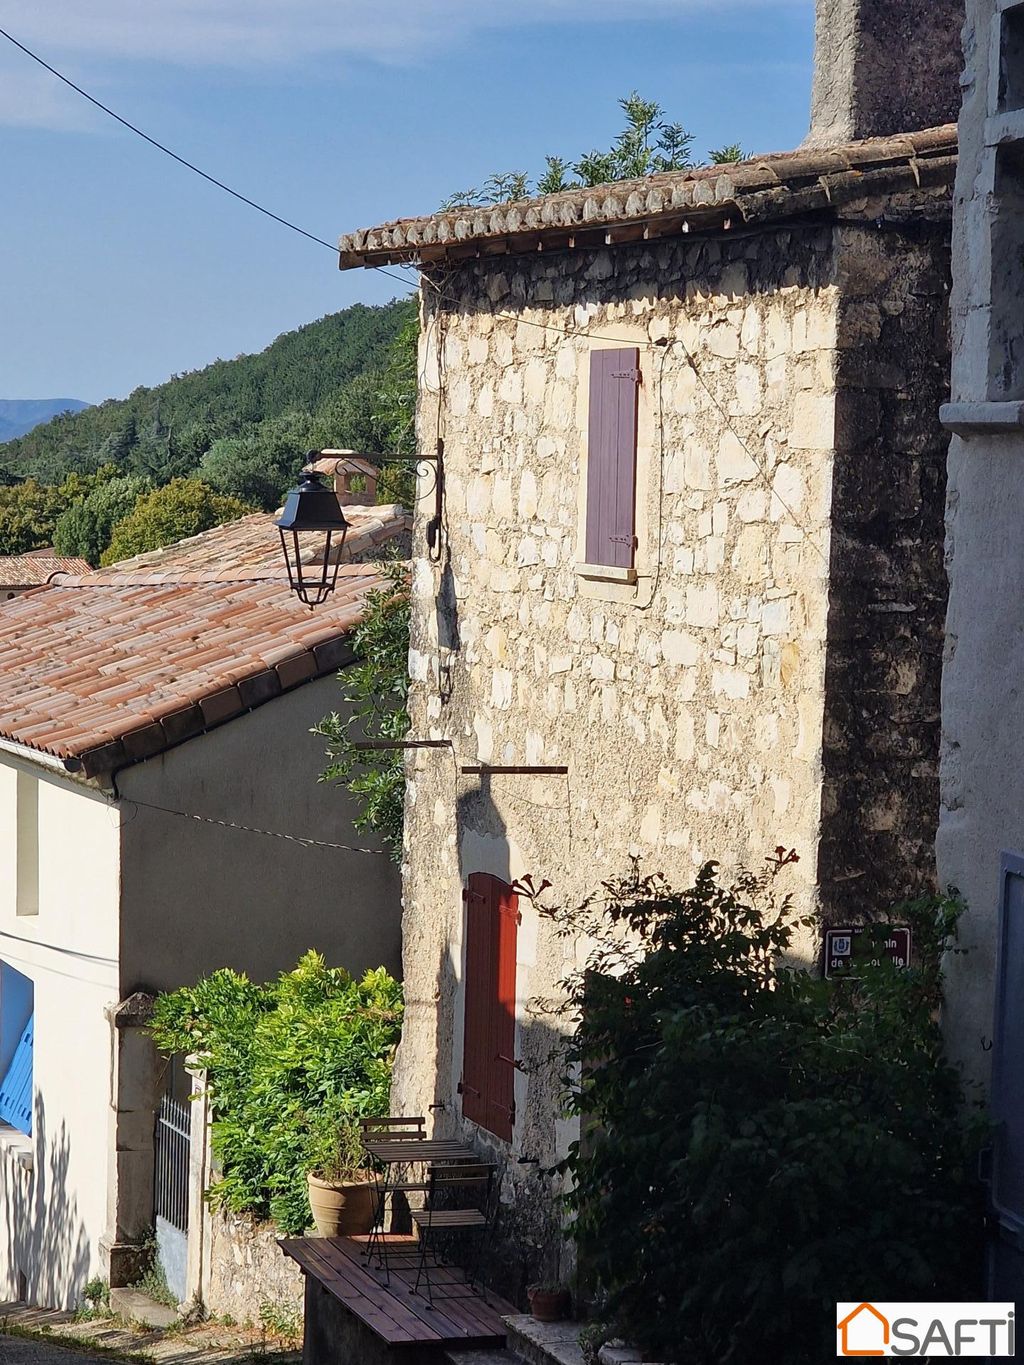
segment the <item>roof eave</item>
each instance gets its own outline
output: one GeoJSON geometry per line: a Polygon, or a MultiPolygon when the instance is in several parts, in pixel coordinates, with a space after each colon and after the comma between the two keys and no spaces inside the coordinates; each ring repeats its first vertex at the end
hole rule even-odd
{"type": "Polygon", "coordinates": [[[908,191],[953,187],[957,155],[956,128],[952,125],[894,139],[878,139],[831,150],[791,153],[686,176],[654,177],[645,189],[640,182],[627,182],[517,203],[465,209],[392,223],[342,237],[339,245],[339,268],[417,265],[553,251],[610,247],[692,232],[721,232],[739,226],[760,229],[853,206],[857,200],[908,191]]]}

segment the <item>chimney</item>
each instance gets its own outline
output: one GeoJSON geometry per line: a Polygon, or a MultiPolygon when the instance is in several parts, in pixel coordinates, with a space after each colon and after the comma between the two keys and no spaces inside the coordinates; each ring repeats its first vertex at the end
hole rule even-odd
{"type": "Polygon", "coordinates": [[[824,147],[864,138],[890,136],[956,122],[960,113],[959,77],[963,66],[961,32],[965,18],[964,0],[816,0],[815,57],[810,131],[805,146],[824,147]]]}
{"type": "Polygon", "coordinates": [[[376,493],[380,470],[371,460],[355,451],[346,449],[327,449],[319,452],[320,458],[310,466],[320,473],[333,475],[335,493],[341,506],[372,506],[376,500],[376,493]],[[358,489],[353,487],[354,483],[359,483],[358,489]]]}

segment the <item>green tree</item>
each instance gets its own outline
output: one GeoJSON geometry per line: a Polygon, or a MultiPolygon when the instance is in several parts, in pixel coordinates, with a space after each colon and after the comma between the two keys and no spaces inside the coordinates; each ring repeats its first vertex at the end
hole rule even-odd
{"type": "Polygon", "coordinates": [[[113,478],[94,489],[88,496],[65,509],[56,522],[53,538],[53,546],[60,555],[85,558],[94,567],[98,566],[103,552],[109,544],[114,526],[129,515],[141,497],[151,489],[150,483],[140,476],[124,475],[113,478]]]}
{"type": "Polygon", "coordinates": [[[381,371],[392,341],[417,311],[414,301],[402,299],[377,307],[358,304],[282,335],[261,353],[213,363],[201,370],[175,376],[156,388],[138,388],[125,399],[107,401],[72,415],[63,415],[0,448],[0,463],[21,479],[32,475],[41,483],[59,484],[71,470],[89,470],[107,462],[118,465],[120,473],[145,474],[158,483],[195,471],[206,452],[220,438],[244,436],[265,422],[293,412],[312,415],[366,371],[381,371]]]}
{"type": "Polygon", "coordinates": [[[348,714],[331,713],[314,731],[326,740],[330,764],[321,775],[320,781],[344,783],[363,806],[355,827],[380,833],[398,860],[403,844],[404,764],[401,750],[357,751],[353,744],[360,739],[404,740],[409,728],[408,701],[409,601],[406,568],[395,562],[386,567],[387,585],[367,596],[364,619],[352,636],[357,662],[339,673],[348,714]]]}
{"type": "Polygon", "coordinates": [[[42,484],[31,478],[15,484],[0,487],[0,554],[19,554],[52,545],[57,522],[66,509],[83,501],[97,488],[109,480],[116,471],[110,466],[105,466],[95,472],[88,474],[71,473],[60,485],[42,484]]]}
{"type": "Polygon", "coordinates": [[[20,483],[0,488],[0,554],[8,555],[20,554],[50,544],[57,518],[65,505],[59,487],[39,484],[33,478],[20,483]]]}
{"type": "Polygon", "coordinates": [[[128,516],[115,525],[109,546],[101,557],[101,564],[106,565],[173,543],[244,515],[253,509],[236,498],[218,494],[208,484],[196,479],[177,478],[140,498],[128,516]]]}
{"type": "MultiPolygon", "coordinates": [[[[581,1260],[595,1274],[609,1327],[659,1358],[736,1365],[785,1360],[793,1365],[817,1365],[834,1351],[833,1305],[844,1300],[969,1298],[978,1293],[984,1221],[975,1161],[984,1126],[968,1116],[959,1074],[945,1057],[939,1023],[943,957],[953,949],[959,902],[929,899],[895,908],[893,922],[911,924],[917,962],[901,971],[876,950],[851,972],[829,981],[794,965],[795,931],[811,932],[813,920],[795,918],[775,879],[794,856],[779,849],[765,877],[743,876],[730,886],[709,863],[688,890],[676,890],[658,876],[609,883],[582,908],[560,917],[567,934],[593,936],[594,952],[570,989],[571,1045],[572,1108],[587,1127],[566,1163],[581,1260]]],[[[887,936],[882,924],[866,930],[869,948],[887,936]]]]}
{"type": "MultiPolygon", "coordinates": [[[[645,100],[634,91],[618,101],[626,120],[625,126],[608,150],[594,149],[573,160],[555,156],[546,156],[546,169],[537,181],[536,192],[543,195],[628,179],[641,178],[662,172],[689,169],[695,164],[692,158],[693,136],[681,123],[665,121],[663,106],[654,101],[645,100]]],[[[520,171],[493,175],[481,186],[451,196],[441,208],[501,203],[526,197],[531,193],[529,178],[520,171]]],[[[728,148],[721,153],[711,153],[712,159],[735,160],[740,158],[723,154],[738,149],[728,148]]]]}
{"type": "Polygon", "coordinates": [[[248,504],[271,511],[280,506],[285,492],[294,484],[305,460],[306,453],[316,443],[313,439],[313,420],[308,414],[292,411],[265,421],[245,435],[216,441],[202,460],[199,472],[203,480],[219,492],[236,497],[248,504]]]}
{"type": "Polygon", "coordinates": [[[711,164],[718,165],[736,163],[747,159],[747,154],[739,143],[734,143],[710,151],[709,158],[711,164]]]}

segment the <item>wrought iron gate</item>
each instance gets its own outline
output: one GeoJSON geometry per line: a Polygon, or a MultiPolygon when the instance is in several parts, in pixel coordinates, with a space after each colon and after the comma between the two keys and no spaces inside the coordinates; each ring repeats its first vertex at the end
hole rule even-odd
{"type": "Polygon", "coordinates": [[[154,1204],[156,1215],[182,1232],[188,1232],[190,1141],[190,1115],[189,1106],[166,1094],[161,1100],[157,1118],[154,1144],[155,1160],[154,1204]]]}

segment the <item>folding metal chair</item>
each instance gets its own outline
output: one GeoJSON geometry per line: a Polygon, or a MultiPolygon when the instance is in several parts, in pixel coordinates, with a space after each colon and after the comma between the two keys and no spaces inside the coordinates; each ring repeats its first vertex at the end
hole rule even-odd
{"type": "Polygon", "coordinates": [[[397,1116],[361,1118],[359,1124],[364,1144],[368,1142],[424,1140],[426,1136],[426,1119],[422,1116],[409,1117],[397,1116]]]}
{"type": "Polygon", "coordinates": [[[421,1278],[425,1278],[429,1306],[433,1307],[433,1280],[428,1263],[428,1251],[432,1254],[434,1268],[440,1267],[435,1241],[442,1237],[479,1237],[479,1252],[473,1259],[474,1270],[465,1269],[466,1281],[475,1293],[474,1280],[479,1276],[482,1294],[486,1303],[486,1286],[483,1271],[495,1220],[495,1182],[496,1166],[492,1163],[476,1163],[453,1166],[431,1166],[428,1172],[427,1207],[410,1211],[420,1239],[420,1256],[413,1292],[418,1294],[421,1278]]]}
{"type": "MultiPolygon", "coordinates": [[[[402,1168],[394,1172],[396,1179],[391,1180],[392,1171],[390,1167],[385,1170],[383,1184],[378,1169],[368,1154],[370,1167],[374,1175],[375,1199],[374,1221],[364,1251],[367,1261],[371,1258],[375,1248],[389,1283],[388,1249],[386,1239],[387,1197],[399,1191],[425,1191],[427,1187],[423,1181],[418,1182],[402,1179],[402,1168]]],[[[359,1123],[364,1147],[371,1143],[422,1142],[426,1137],[426,1120],[424,1116],[383,1116],[360,1118],[359,1123]]]]}

